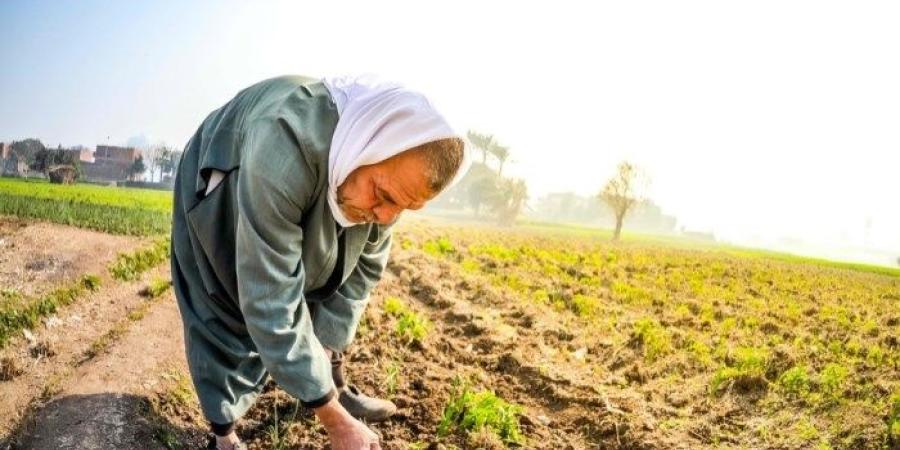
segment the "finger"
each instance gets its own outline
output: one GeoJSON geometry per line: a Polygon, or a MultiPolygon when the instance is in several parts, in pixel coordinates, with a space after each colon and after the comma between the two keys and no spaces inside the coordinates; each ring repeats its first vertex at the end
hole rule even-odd
{"type": "Polygon", "coordinates": [[[381,450],[381,447],[379,443],[378,442],[374,442],[370,444],[370,450],[381,450]]]}

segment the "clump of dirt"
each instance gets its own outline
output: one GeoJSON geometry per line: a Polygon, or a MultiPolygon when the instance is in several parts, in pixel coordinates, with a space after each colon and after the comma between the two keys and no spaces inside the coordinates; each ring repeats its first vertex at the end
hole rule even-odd
{"type": "Polygon", "coordinates": [[[29,353],[32,358],[47,358],[57,355],[53,347],[53,346],[49,340],[41,340],[29,346],[29,353]]]}
{"type": "Polygon", "coordinates": [[[14,233],[21,228],[25,227],[28,222],[22,219],[12,216],[0,216],[0,240],[6,236],[10,234],[14,233]]]}
{"type": "Polygon", "coordinates": [[[9,357],[0,358],[0,381],[10,381],[23,373],[23,371],[16,359],[9,357]]]}
{"type": "Polygon", "coordinates": [[[470,435],[468,439],[470,447],[485,450],[505,450],[506,446],[496,434],[485,429],[483,429],[470,435]]]}
{"type": "Polygon", "coordinates": [[[34,255],[32,259],[25,263],[24,268],[28,271],[36,272],[45,271],[51,271],[59,269],[62,264],[58,258],[52,255],[34,255]]]}

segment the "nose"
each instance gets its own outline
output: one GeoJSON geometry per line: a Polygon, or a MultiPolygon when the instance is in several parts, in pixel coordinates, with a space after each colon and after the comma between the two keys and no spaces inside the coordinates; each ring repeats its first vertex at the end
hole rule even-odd
{"type": "Polygon", "coordinates": [[[393,223],[402,211],[402,208],[395,206],[391,206],[383,205],[377,207],[373,209],[378,223],[384,225],[388,224],[393,223]]]}

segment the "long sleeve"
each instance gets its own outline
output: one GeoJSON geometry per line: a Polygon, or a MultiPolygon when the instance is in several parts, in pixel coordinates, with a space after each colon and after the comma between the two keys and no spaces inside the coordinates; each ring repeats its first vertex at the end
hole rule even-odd
{"type": "Polygon", "coordinates": [[[251,126],[245,142],[245,156],[241,166],[237,191],[239,215],[236,233],[236,268],[240,307],[249,333],[256,346],[265,367],[282,388],[311,407],[326,403],[334,394],[330,363],[324,354],[322,345],[316,337],[304,293],[305,270],[301,259],[303,232],[300,225],[305,208],[312,200],[316,175],[302,156],[297,139],[287,126],[275,119],[251,126]]]}
{"type": "Polygon", "coordinates": [[[367,242],[355,267],[348,278],[335,292],[320,304],[313,319],[316,335],[322,344],[335,351],[343,351],[353,339],[358,325],[369,299],[369,293],[381,278],[388,260],[392,239],[392,232],[389,226],[373,241],[367,242]]]}

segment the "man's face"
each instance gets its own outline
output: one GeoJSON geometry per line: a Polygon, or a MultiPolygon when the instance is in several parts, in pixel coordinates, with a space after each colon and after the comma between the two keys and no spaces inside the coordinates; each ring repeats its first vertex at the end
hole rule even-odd
{"type": "Polygon", "coordinates": [[[428,185],[425,162],[421,156],[407,151],[379,163],[360,167],[350,173],[344,182],[337,188],[337,199],[343,213],[351,221],[357,223],[375,222],[381,224],[390,224],[396,221],[402,211],[406,209],[418,210],[434,196],[428,185]]]}

